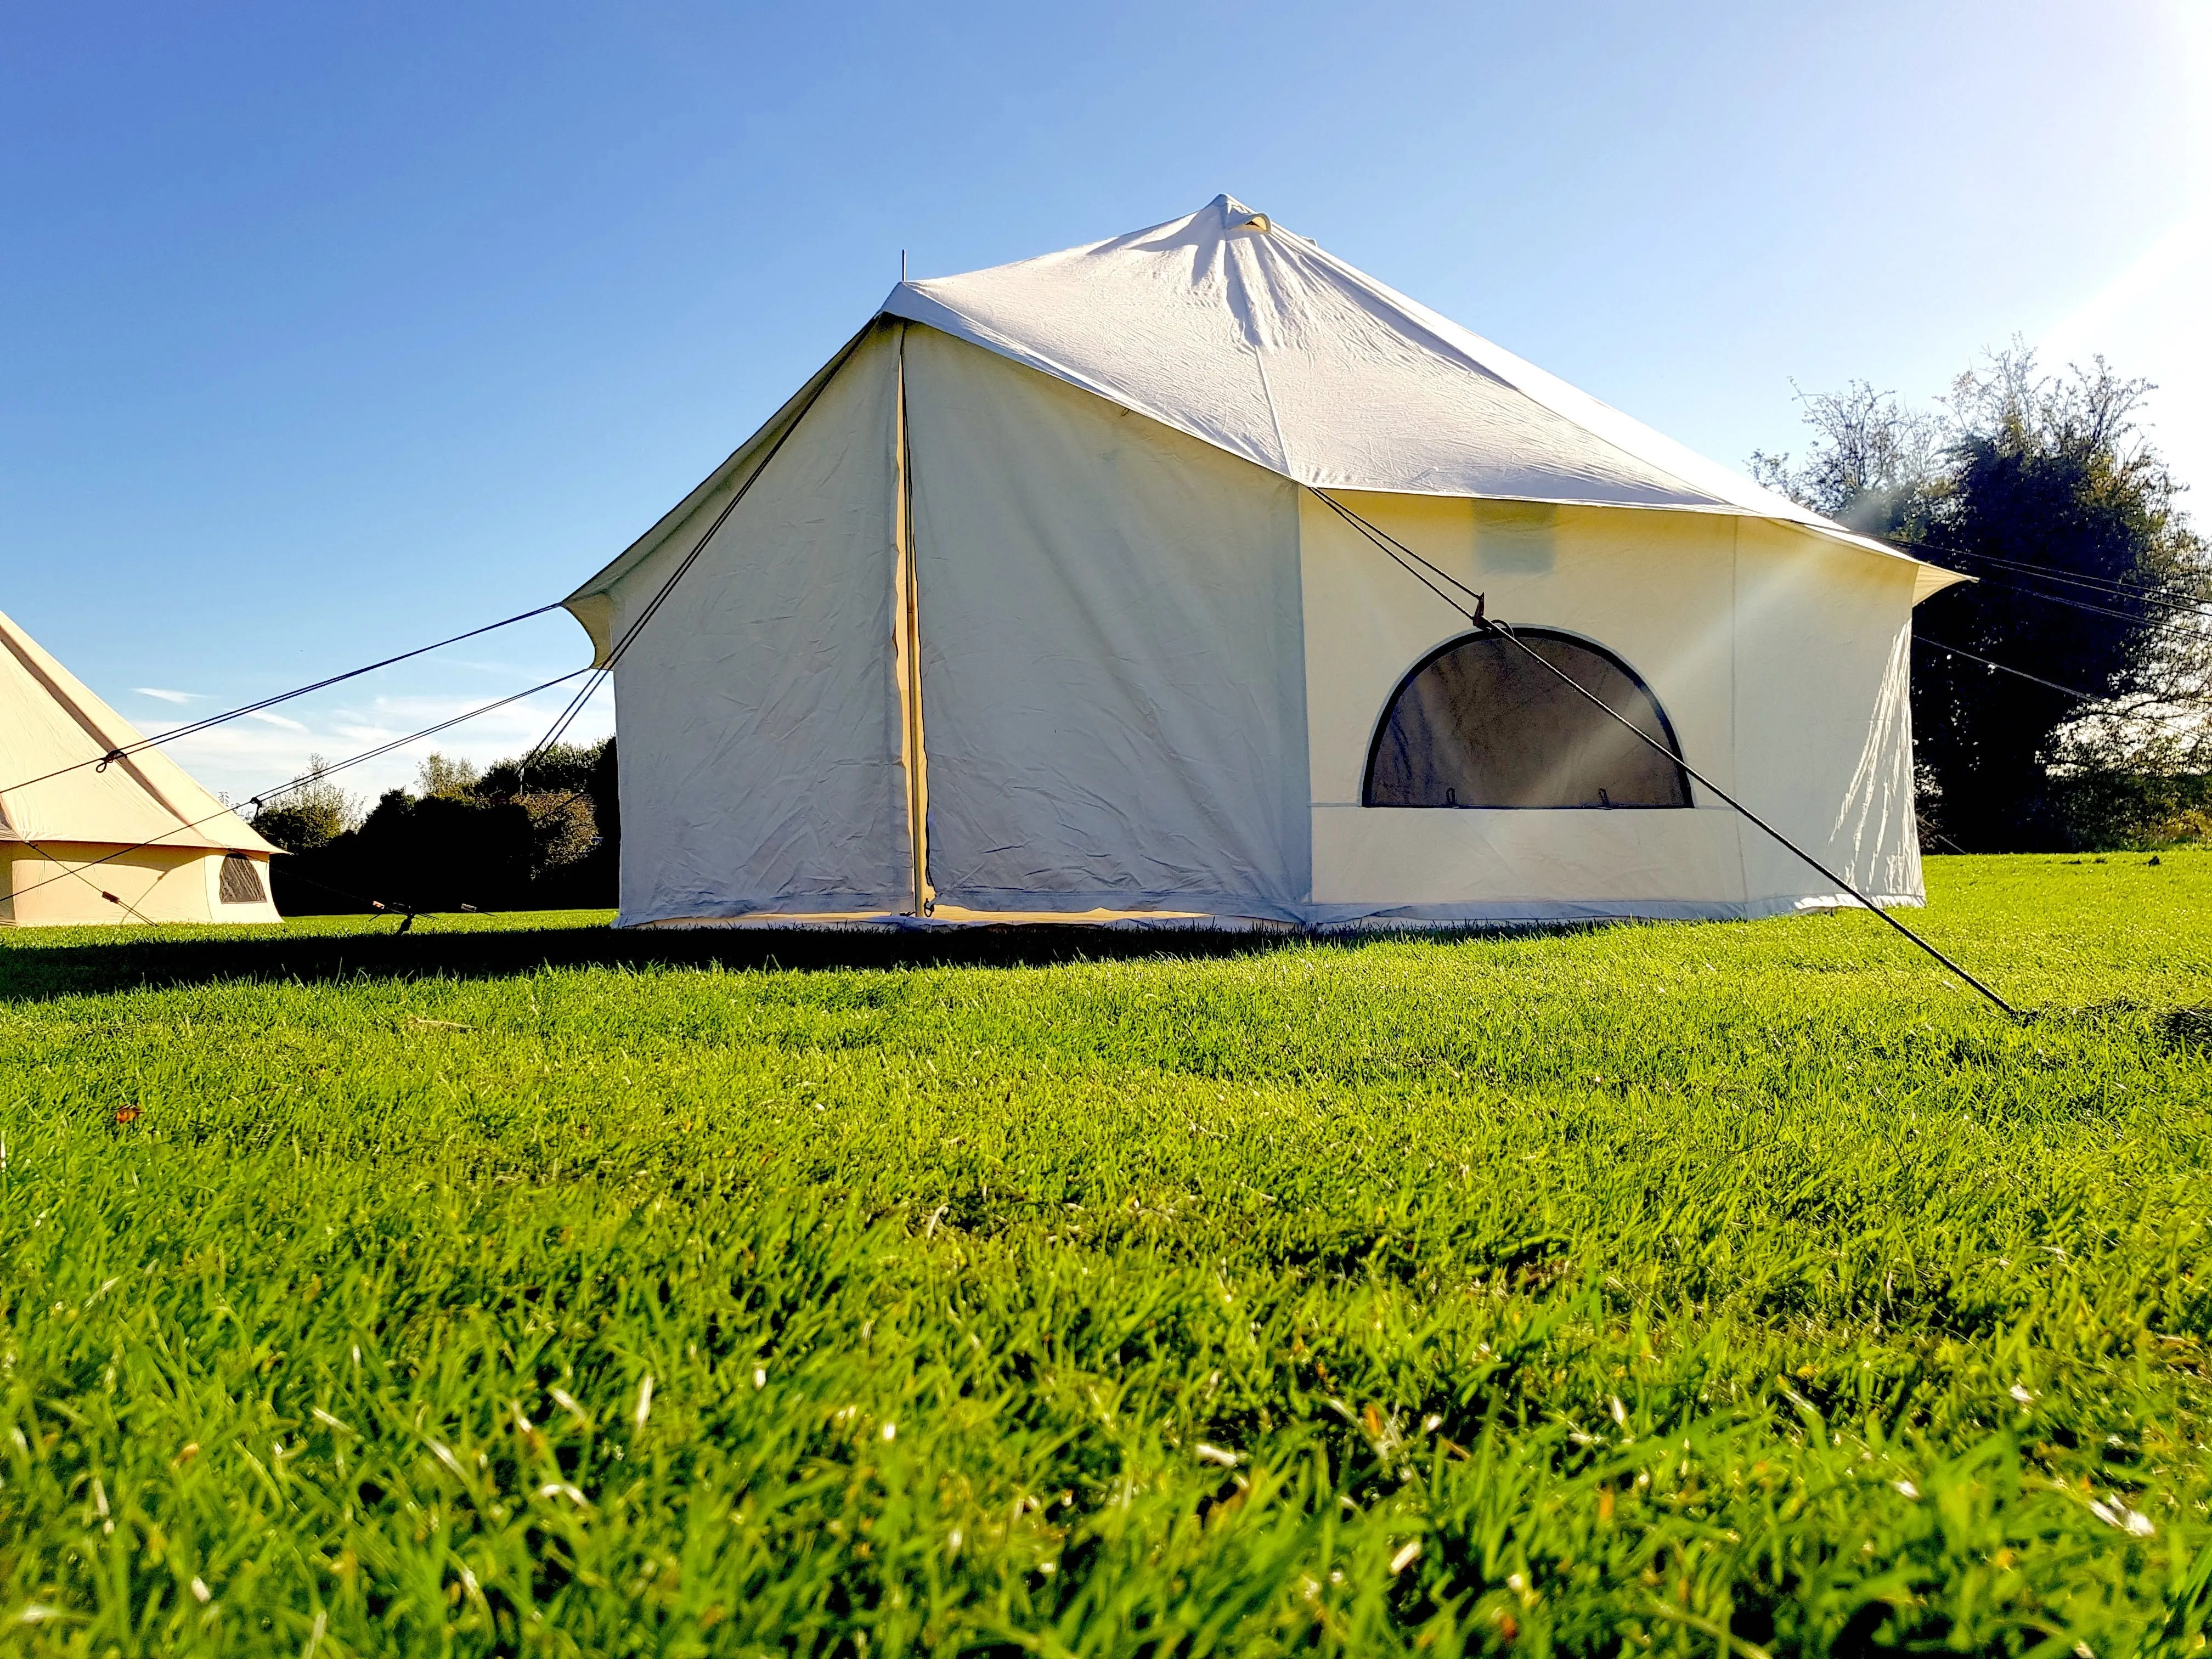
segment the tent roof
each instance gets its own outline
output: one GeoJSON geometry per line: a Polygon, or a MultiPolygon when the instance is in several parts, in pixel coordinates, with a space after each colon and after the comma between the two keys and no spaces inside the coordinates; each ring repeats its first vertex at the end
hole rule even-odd
{"type": "Polygon", "coordinates": [[[156,750],[143,750],[102,769],[87,764],[143,737],[3,613],[0,613],[0,844],[26,841],[170,847],[271,853],[276,850],[166,756],[156,750]],[[27,781],[60,770],[63,775],[27,781]]]}
{"type": "MultiPolygon", "coordinates": [[[[1103,241],[967,274],[897,284],[878,314],[923,324],[1053,376],[1296,481],[1320,488],[1741,514],[1792,524],[1825,538],[1916,568],[1914,602],[1969,577],[1924,562],[1820,516],[1677,443],[1415,302],[1224,194],[1188,216],[1103,241]]],[[[788,430],[866,336],[866,328],[678,505],[565,601],[590,632],[602,660],[611,646],[609,590],[716,500],[788,430]]]]}
{"type": "Polygon", "coordinates": [[[1090,245],[959,276],[899,283],[884,304],[884,313],[927,325],[1053,375],[1304,484],[1322,488],[1739,514],[1791,523],[1870,552],[1923,565],[1915,600],[1961,579],[1850,531],[1701,456],[1437,314],[1225,195],[1180,219],[1090,245]]]}

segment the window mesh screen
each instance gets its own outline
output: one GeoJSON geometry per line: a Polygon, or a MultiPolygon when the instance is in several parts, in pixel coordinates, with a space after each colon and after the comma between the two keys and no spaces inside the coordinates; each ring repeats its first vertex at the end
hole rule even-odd
{"type": "MultiPolygon", "coordinates": [[[[1480,635],[1448,647],[1418,669],[1397,690],[1370,753],[1363,798],[1365,806],[1534,808],[1686,807],[1692,805],[1687,780],[1679,766],[1644,744],[1503,637],[1480,635]]],[[[1630,671],[1601,650],[1560,635],[1523,629],[1516,637],[1674,755],[1680,753],[1666,720],[1650,691],[1630,671]]]]}
{"type": "Polygon", "coordinates": [[[225,856],[221,868],[219,890],[221,901],[227,903],[258,903],[265,902],[266,896],[255,861],[245,854],[231,854],[225,856]]]}

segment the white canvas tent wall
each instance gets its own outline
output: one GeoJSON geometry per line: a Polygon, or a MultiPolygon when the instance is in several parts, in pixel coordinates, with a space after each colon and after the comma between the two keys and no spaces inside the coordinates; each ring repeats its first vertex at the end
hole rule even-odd
{"type": "Polygon", "coordinates": [[[1379,719],[1408,671],[1468,624],[1352,529],[1316,492],[1329,494],[1489,598],[1491,614],[1595,641],[1642,678],[1668,717],[1684,757],[1884,902],[1920,899],[1906,693],[1910,609],[1954,579],[1754,487],[1428,311],[1224,197],[1184,219],[1064,253],[894,289],[879,315],[692,495],[567,601],[616,673],[623,815],[622,921],[628,924],[1031,916],[1294,924],[1763,915],[1844,897],[1711,799],[1676,811],[1414,810],[1362,805],[1361,779],[1379,719]]]}
{"type": "Polygon", "coordinates": [[[142,737],[7,617],[0,613],[0,925],[18,927],[181,921],[274,921],[280,919],[269,897],[268,860],[275,849],[159,750],[147,749],[99,767],[100,758],[142,737]]]}

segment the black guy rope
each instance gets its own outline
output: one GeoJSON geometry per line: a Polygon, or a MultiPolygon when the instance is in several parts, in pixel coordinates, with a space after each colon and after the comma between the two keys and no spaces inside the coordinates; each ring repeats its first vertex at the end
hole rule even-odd
{"type": "MultiPolygon", "coordinates": [[[[270,799],[367,762],[482,715],[544,691],[587,672],[578,668],[529,689],[471,709],[429,726],[301,775],[248,799],[246,805],[257,809],[270,799]]],[[[137,843],[118,848],[107,854],[15,890],[17,896],[74,877],[82,877],[83,872],[165,842],[237,811],[228,805],[221,810],[137,843]]]]}
{"type": "MultiPolygon", "coordinates": [[[[519,770],[522,773],[562,736],[724,524],[817,402],[837,369],[864,337],[854,337],[683,560],[609,652],[605,662],[589,669],[587,680],[556,719],[552,728],[524,757],[519,770]]],[[[143,750],[181,739],[338,684],[562,608],[557,600],[444,639],[112,749],[102,755],[0,787],[0,793],[12,793],[90,767],[100,770],[143,750]]]]}
{"type": "Polygon", "coordinates": [[[2142,585],[2061,573],[2052,568],[2025,563],[1968,550],[1936,550],[1955,556],[1978,561],[2039,580],[2085,589],[2099,599],[2130,600],[2177,614],[2203,617],[2212,616],[2212,611],[2199,602],[2170,598],[2142,585]]]}
{"type": "MultiPolygon", "coordinates": [[[[2022,671],[1916,632],[1913,636],[1915,642],[2031,682],[2080,700],[2098,701],[2124,694],[2089,692],[2022,671]]],[[[2147,716],[2157,719],[2196,718],[2190,711],[2180,710],[2147,716]]],[[[2145,718],[2140,714],[2129,714],[2123,718],[2145,718]]]]}
{"type": "Polygon", "coordinates": [[[1888,544],[1945,558],[1971,559],[2047,580],[2087,588],[2109,597],[2137,599],[2148,604],[2198,615],[2212,615],[2212,610],[2197,602],[2168,598],[2147,584],[2087,575],[2053,566],[2003,557],[1965,548],[1942,546],[1899,536],[1877,538],[1888,544]]]}
{"type": "Polygon", "coordinates": [[[2087,614],[2106,617],[2133,623],[2141,623],[2148,619],[2138,615],[2077,598],[2044,592],[2014,582],[1984,576],[1976,580],[1999,591],[2037,599],[2087,614]]]}
{"type": "Polygon", "coordinates": [[[586,679],[538,744],[524,756],[517,769],[518,786],[533,763],[560,740],[592,696],[745,497],[811,410],[865,335],[865,330],[832,362],[799,409],[638,616],[609,649],[604,663],[594,665],[586,679]]]}
{"type": "MultiPolygon", "coordinates": [[[[1484,616],[1483,596],[1438,570],[1452,586],[1473,595],[1476,602],[1472,610],[1454,605],[1477,630],[1506,640],[1537,665],[1705,788],[1710,793],[1854,899],[2014,1019],[2026,1017],[1994,990],[1756,813],[1688,764],[1683,757],[1649,735],[1526,643],[1504,622],[1484,616]]],[[[1396,550],[1433,570],[1437,568],[1322,490],[1312,491],[1386,553],[1396,550]]]]}
{"type": "MultiPolygon", "coordinates": [[[[2189,602],[2161,597],[2139,587],[2112,583],[2109,592],[2100,583],[2058,573],[2054,568],[2028,565],[1965,550],[1940,547],[1905,538],[1880,538],[1886,545],[1948,557],[1966,557],[2026,572],[2039,580],[2074,582],[2106,599],[2134,600],[2139,604],[2181,615],[2212,617],[2212,612],[2189,602]]],[[[2071,596],[2052,593],[1995,577],[1967,576],[1969,580],[2006,592],[2033,598],[2089,614],[2138,623],[2147,620],[2141,616],[2071,596]]]]}
{"type": "MultiPolygon", "coordinates": [[[[22,844],[37,853],[48,863],[62,870],[64,875],[76,877],[104,900],[120,908],[142,923],[150,926],[155,924],[138,908],[118,895],[102,888],[83,872],[88,866],[71,869],[64,866],[62,859],[51,852],[39,841],[27,839],[22,844]]],[[[47,883],[42,882],[15,890],[21,892],[27,892],[47,883]]]]}
{"type": "MultiPolygon", "coordinates": [[[[516,701],[582,675],[586,680],[546,733],[518,765],[518,781],[563,734],[787,441],[866,334],[865,331],[848,343],[729,500],[642,611],[610,649],[605,662],[567,674],[295,780],[250,799],[247,805],[258,809],[265,800],[516,701]]],[[[498,622],[199,720],[0,790],[21,789],[90,766],[101,769],[140,750],[180,738],[393,664],[562,608],[556,601],[498,622]]],[[[228,814],[214,814],[17,890],[25,893],[139,850],[228,814]]],[[[341,892],[378,910],[386,908],[380,902],[341,892]]],[[[401,932],[411,926],[416,912],[404,905],[407,913],[401,932]]],[[[131,908],[125,902],[103,892],[102,896],[131,908]]],[[[568,799],[575,799],[584,792],[575,789],[568,799]]]]}
{"type": "Polygon", "coordinates": [[[182,738],[352,678],[536,617],[561,607],[554,603],[419,647],[265,698],[110,750],[98,757],[80,762],[12,785],[0,787],[0,794],[19,790],[90,767],[101,770],[140,751],[182,738]]]}

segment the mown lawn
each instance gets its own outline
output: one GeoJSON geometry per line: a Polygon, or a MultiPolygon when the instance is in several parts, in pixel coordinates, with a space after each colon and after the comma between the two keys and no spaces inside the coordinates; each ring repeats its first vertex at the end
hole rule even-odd
{"type": "Polygon", "coordinates": [[[2040,1018],[2011,1025],[1862,915],[1490,939],[1189,947],[1100,936],[936,942],[608,935],[597,916],[301,924],[277,935],[9,935],[0,957],[0,1651],[1176,1654],[1556,1652],[2202,1651],[2212,1601],[2208,1158],[2212,1145],[2212,854],[1930,861],[1930,933],[2040,1018]]]}

